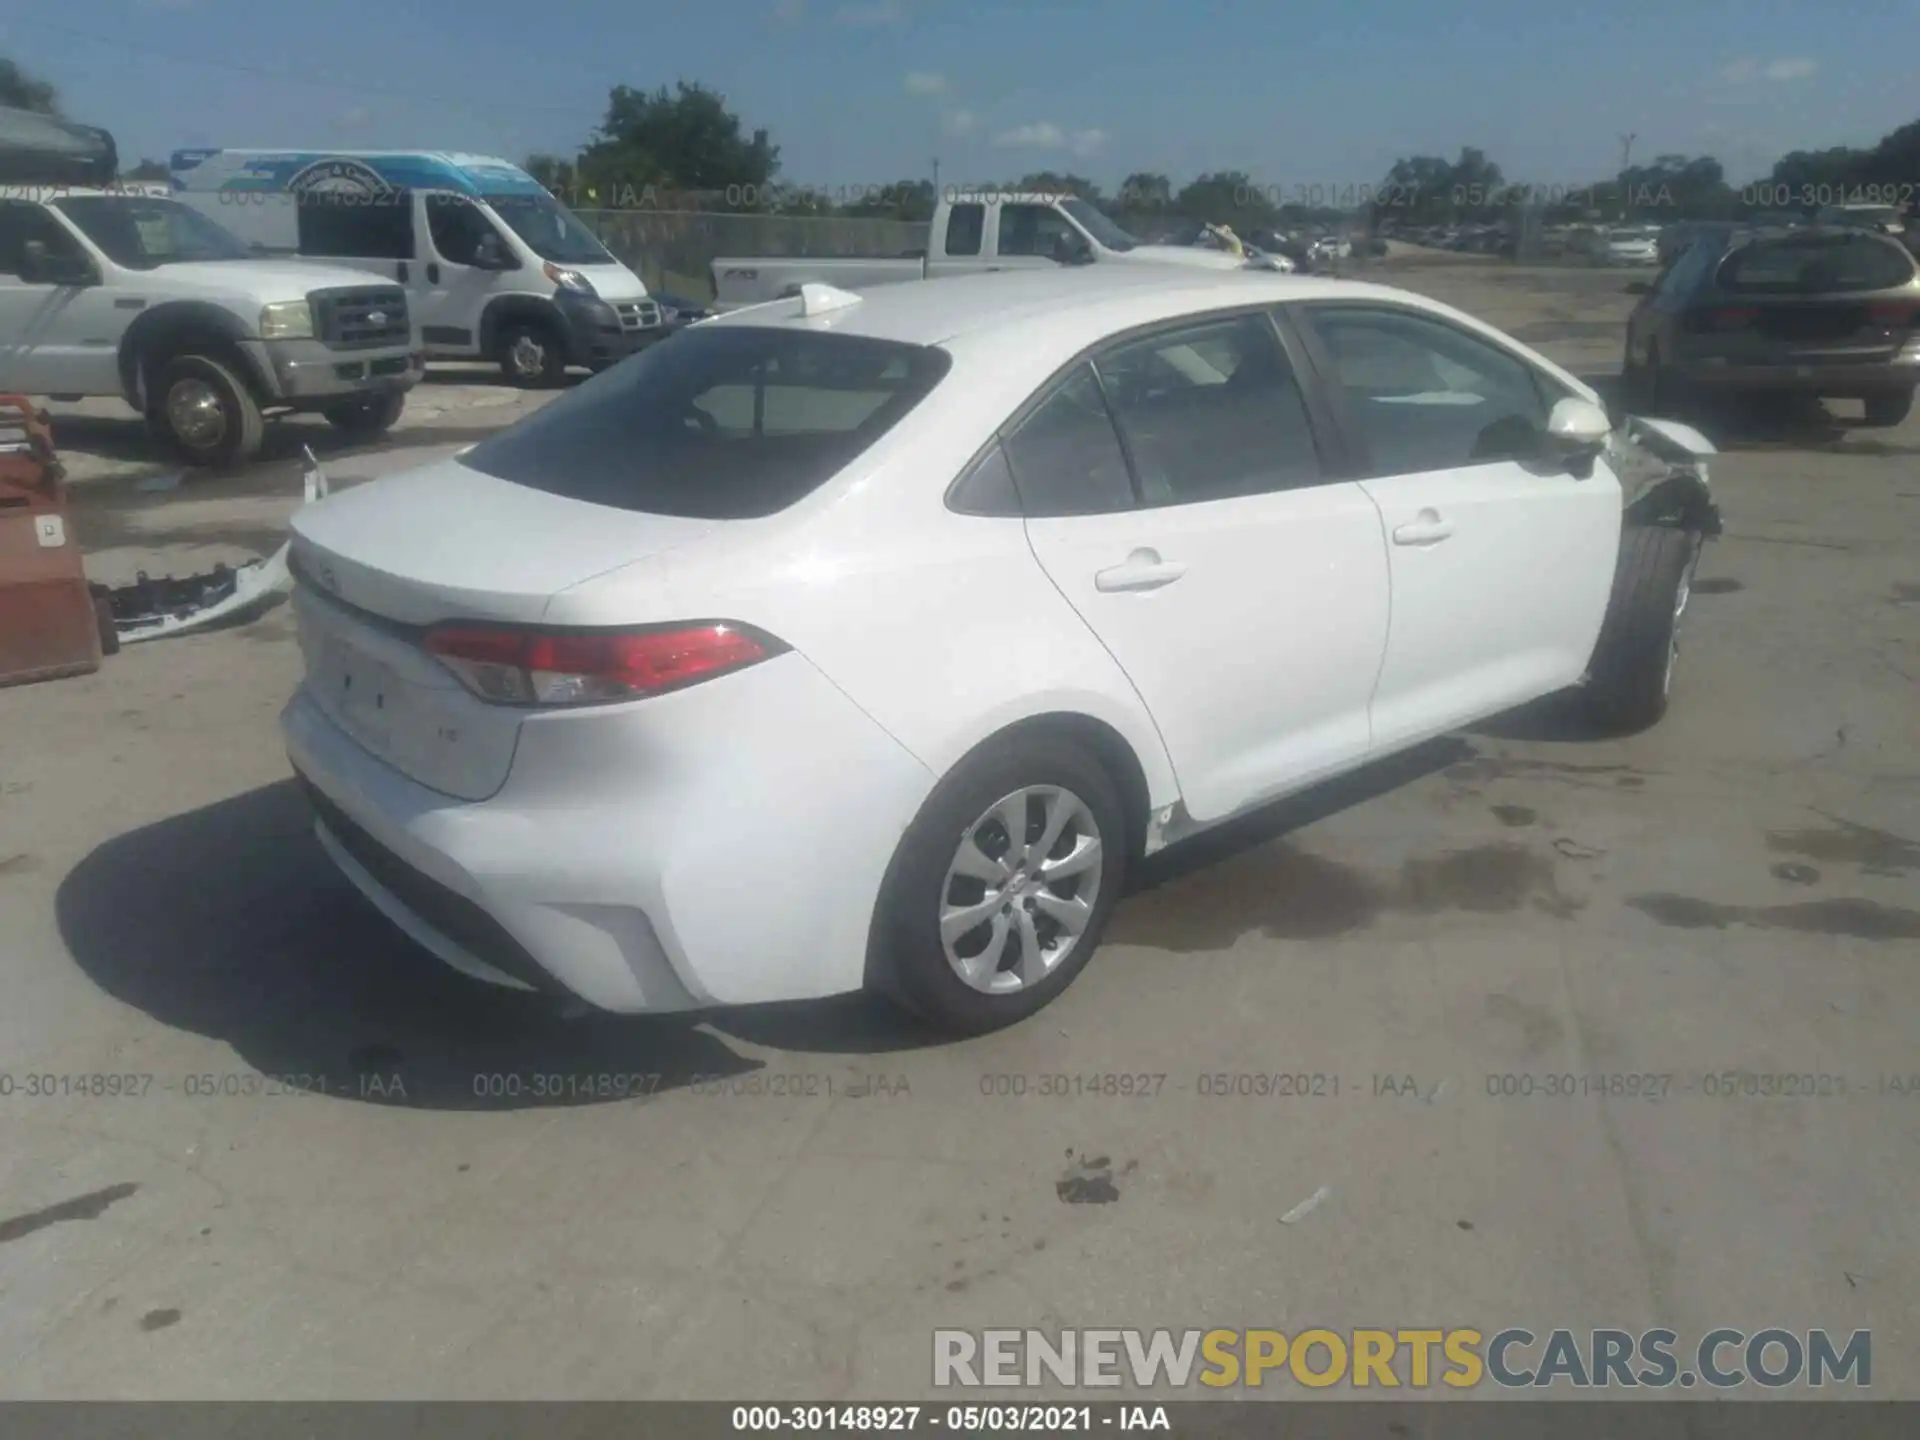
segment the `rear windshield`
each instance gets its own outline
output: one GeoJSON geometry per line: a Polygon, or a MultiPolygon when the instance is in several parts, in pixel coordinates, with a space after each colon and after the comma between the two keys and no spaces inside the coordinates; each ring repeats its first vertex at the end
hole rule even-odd
{"type": "Polygon", "coordinates": [[[1792,236],[1754,242],[1733,252],[1723,263],[1716,278],[1721,289],[1742,292],[1788,294],[1821,294],[1873,291],[1901,286],[1914,278],[1914,261],[1900,245],[1866,235],[1854,236],[1792,236]]]}
{"type": "Polygon", "coordinates": [[[750,326],[695,326],[614,367],[463,455],[460,462],[485,474],[557,495],[632,511],[689,518],[740,519],[771,515],[798,501],[849,464],[920,402],[948,371],[951,359],[943,350],[868,338],[750,326]]]}

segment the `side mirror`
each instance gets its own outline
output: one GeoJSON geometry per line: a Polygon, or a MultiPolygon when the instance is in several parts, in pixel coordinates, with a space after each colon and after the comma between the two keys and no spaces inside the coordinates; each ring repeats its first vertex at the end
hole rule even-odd
{"type": "Polygon", "coordinates": [[[57,260],[50,254],[44,241],[30,240],[23,243],[19,277],[26,283],[74,286],[92,284],[95,280],[91,266],[84,262],[63,257],[57,260]]]}
{"type": "Polygon", "coordinates": [[[497,234],[489,233],[481,238],[476,245],[473,258],[473,267],[491,271],[503,271],[513,268],[513,259],[497,234]]]}
{"type": "Polygon", "coordinates": [[[1053,244],[1053,257],[1056,262],[1065,265],[1077,265],[1090,263],[1093,258],[1091,247],[1085,238],[1077,234],[1057,234],[1053,244]]]}
{"type": "Polygon", "coordinates": [[[1547,440],[1550,451],[1558,458],[1572,461],[1589,460],[1603,449],[1613,428],[1612,422],[1606,411],[1598,405],[1579,397],[1566,397],[1557,402],[1550,413],[1547,424],[1547,440]]]}

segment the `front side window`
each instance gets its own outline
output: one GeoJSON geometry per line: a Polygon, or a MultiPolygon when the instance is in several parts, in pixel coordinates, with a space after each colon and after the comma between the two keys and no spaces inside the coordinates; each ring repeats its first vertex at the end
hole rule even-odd
{"type": "Polygon", "coordinates": [[[447,262],[465,266],[473,266],[482,240],[498,233],[476,206],[464,197],[450,194],[434,194],[426,197],[428,226],[435,251],[447,262]]]}
{"type": "Polygon", "coordinates": [[[1082,363],[1062,381],[1005,437],[1005,452],[1027,516],[1036,518],[1101,514],[1134,508],[1135,498],[1124,452],[1091,365],[1082,363]]]}
{"type": "Polygon", "coordinates": [[[74,266],[85,259],[79,243],[50,215],[38,205],[27,201],[0,200],[0,274],[20,277],[26,242],[38,241],[46,247],[48,258],[74,266]]]}
{"type": "Polygon", "coordinates": [[[1544,431],[1549,404],[1543,392],[1544,381],[1528,364],[1493,344],[1445,322],[1397,310],[1314,305],[1301,308],[1331,361],[1334,383],[1379,475],[1406,474],[1464,467],[1534,453],[1544,431]]]}
{"type": "Polygon", "coordinates": [[[250,251],[239,239],[212,220],[183,204],[169,199],[116,196],[69,196],[53,202],[108,256],[121,267],[138,270],[153,269],[169,263],[249,259],[250,251]]]}
{"type": "Polygon", "coordinates": [[[1053,258],[1059,246],[1079,239],[1078,233],[1062,214],[1051,206],[1027,204],[1004,204],[1000,211],[998,234],[998,254],[1002,256],[1019,256],[1053,258]]]}
{"type": "Polygon", "coordinates": [[[1098,358],[1097,367],[1133,460],[1143,501],[1149,505],[1183,504],[1277,491],[1318,483],[1322,473],[1304,400],[1270,322],[1262,315],[1248,315],[1171,330],[1125,343],[1098,358]]]}
{"type": "Polygon", "coordinates": [[[465,453],[459,462],[487,475],[565,497],[637,512],[705,519],[758,518],[782,511],[840,472],[926,397],[946,374],[951,362],[944,350],[862,337],[754,326],[697,326],[624,362],[465,453]]]}

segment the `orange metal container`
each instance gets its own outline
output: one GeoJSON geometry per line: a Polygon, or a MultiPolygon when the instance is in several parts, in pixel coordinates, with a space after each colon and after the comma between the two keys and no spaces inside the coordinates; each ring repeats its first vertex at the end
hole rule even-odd
{"type": "Polygon", "coordinates": [[[64,473],[56,457],[49,418],[22,396],[0,395],[0,686],[93,672],[102,662],[101,621],[68,519],[64,473]]]}

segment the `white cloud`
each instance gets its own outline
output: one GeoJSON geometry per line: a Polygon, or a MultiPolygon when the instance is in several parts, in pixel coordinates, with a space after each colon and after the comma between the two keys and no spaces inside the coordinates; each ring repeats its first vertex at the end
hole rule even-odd
{"type": "Polygon", "coordinates": [[[853,3],[841,5],[833,17],[838,24],[866,28],[900,24],[905,18],[905,12],[899,0],[871,0],[871,3],[853,3]]]}
{"type": "Polygon", "coordinates": [[[958,109],[948,112],[943,119],[943,128],[946,133],[953,136],[960,136],[972,133],[978,122],[978,117],[970,110],[958,109]]]}
{"type": "Polygon", "coordinates": [[[1815,73],[1818,67],[1816,61],[1803,57],[1783,57],[1764,61],[1750,56],[1733,59],[1720,67],[1719,76],[1726,84],[1747,85],[1756,81],[1775,82],[1787,82],[1805,78],[1815,73]]]}
{"type": "Polygon", "coordinates": [[[908,94],[928,96],[942,94],[948,89],[948,82],[944,76],[933,72],[911,71],[904,75],[904,86],[908,94]]]}
{"type": "Polygon", "coordinates": [[[1097,153],[1108,137],[1104,131],[1094,128],[1087,128],[1069,132],[1053,122],[1043,121],[1019,126],[996,135],[993,144],[1003,148],[1044,149],[1065,149],[1083,157],[1097,153]]]}

